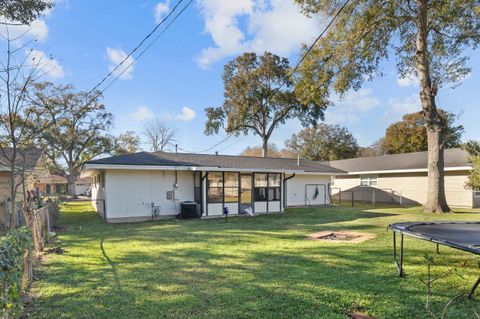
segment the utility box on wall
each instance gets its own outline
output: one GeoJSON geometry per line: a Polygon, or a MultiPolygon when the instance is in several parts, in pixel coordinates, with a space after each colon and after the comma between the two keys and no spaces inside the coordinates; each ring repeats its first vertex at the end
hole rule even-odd
{"type": "Polygon", "coordinates": [[[174,198],[174,192],[172,191],[167,191],[166,194],[166,199],[169,200],[173,200],[174,198]]]}

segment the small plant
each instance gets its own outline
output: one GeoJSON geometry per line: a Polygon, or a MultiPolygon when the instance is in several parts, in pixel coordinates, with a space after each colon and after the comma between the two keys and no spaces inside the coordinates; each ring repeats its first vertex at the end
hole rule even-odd
{"type": "MultiPolygon", "coordinates": [[[[421,283],[426,286],[427,290],[427,298],[425,308],[429,315],[434,319],[445,319],[449,308],[456,302],[466,294],[463,293],[459,294],[449,300],[444,306],[440,316],[436,315],[432,310],[430,301],[432,294],[432,285],[439,280],[447,277],[453,275],[459,276],[460,278],[464,279],[462,275],[458,271],[457,267],[452,267],[445,271],[435,276],[432,275],[432,266],[436,265],[434,257],[428,254],[424,254],[424,258],[427,264],[427,279],[425,280],[420,279],[421,283]]],[[[463,260],[459,266],[462,267],[467,264],[467,260],[463,260]]]]}

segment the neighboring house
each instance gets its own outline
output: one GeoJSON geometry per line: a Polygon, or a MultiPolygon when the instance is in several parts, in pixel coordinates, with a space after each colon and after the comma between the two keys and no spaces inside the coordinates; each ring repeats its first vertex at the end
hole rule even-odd
{"type": "Polygon", "coordinates": [[[229,209],[231,216],[248,212],[259,213],[282,212],[286,207],[295,206],[330,204],[329,186],[332,176],[345,174],[345,172],[318,162],[303,160],[271,158],[155,152],[155,153],[140,152],[133,154],[117,156],[85,162],[82,176],[89,176],[93,177],[92,188],[92,202],[100,214],[109,222],[123,222],[147,220],[159,217],[174,216],[180,213],[180,202],[193,201],[198,203],[203,217],[221,216],[225,207],[229,209]]]}
{"type": "Polygon", "coordinates": [[[79,196],[80,195],[88,195],[88,194],[90,191],[91,186],[92,182],[92,178],[90,177],[82,177],[84,178],[78,177],[75,184],[75,195],[79,196]]]}
{"type": "MultiPolygon", "coordinates": [[[[42,178],[48,175],[48,171],[42,150],[36,148],[32,148],[26,151],[20,151],[16,159],[18,170],[25,169],[25,188],[29,191],[33,190],[36,183],[42,178]]],[[[5,213],[5,208],[9,205],[11,198],[11,193],[10,188],[12,175],[11,177],[10,169],[12,154],[12,150],[8,148],[4,148],[2,152],[0,149],[0,214],[1,222],[5,223],[7,217],[5,213]]],[[[20,200],[23,196],[22,185],[20,184],[17,193],[17,198],[20,200]]]]}
{"type": "Polygon", "coordinates": [[[40,179],[35,185],[38,189],[41,195],[67,195],[67,188],[68,182],[66,178],[62,176],[56,175],[49,175],[51,176],[46,176],[40,179]]]}
{"type": "MultiPolygon", "coordinates": [[[[332,198],[338,197],[341,191],[345,196],[341,197],[350,199],[353,193],[355,200],[370,201],[374,194],[376,202],[401,202],[405,205],[413,205],[424,204],[426,200],[428,184],[427,179],[427,152],[409,153],[332,161],[328,164],[335,168],[347,171],[348,175],[332,177],[332,198]]],[[[471,169],[471,165],[468,160],[468,153],[461,149],[445,149],[445,191],[448,204],[453,207],[480,207],[480,191],[473,191],[464,187],[471,169]]]]}
{"type": "MultiPolygon", "coordinates": [[[[68,195],[68,181],[65,177],[57,175],[50,175],[44,177],[38,181],[35,185],[38,189],[41,195],[68,195]]],[[[91,177],[86,177],[84,178],[77,178],[75,185],[75,195],[86,195],[91,187],[91,177]]]]}

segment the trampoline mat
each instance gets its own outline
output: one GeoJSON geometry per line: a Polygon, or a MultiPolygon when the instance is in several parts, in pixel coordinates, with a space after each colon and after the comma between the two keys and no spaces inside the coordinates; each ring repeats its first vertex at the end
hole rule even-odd
{"type": "Polygon", "coordinates": [[[398,223],[390,225],[391,229],[398,232],[425,240],[431,241],[437,243],[447,245],[459,249],[471,252],[476,254],[480,254],[480,222],[415,222],[411,223],[398,223]]]}

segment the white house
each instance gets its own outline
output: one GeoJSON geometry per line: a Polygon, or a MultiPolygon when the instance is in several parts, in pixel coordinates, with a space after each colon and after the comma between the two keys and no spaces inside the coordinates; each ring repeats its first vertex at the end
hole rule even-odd
{"type": "Polygon", "coordinates": [[[305,160],[214,155],[156,152],[152,153],[141,152],[133,154],[112,157],[85,162],[82,176],[92,176],[92,202],[99,213],[109,222],[134,222],[179,215],[181,202],[192,201],[197,203],[202,217],[221,216],[226,206],[231,216],[248,212],[259,213],[282,212],[287,206],[324,205],[330,204],[329,187],[332,176],[345,175],[346,172],[321,163],[305,160]]]}
{"type": "MultiPolygon", "coordinates": [[[[421,205],[425,203],[427,196],[428,183],[427,152],[408,153],[332,161],[327,164],[333,167],[348,172],[347,175],[332,177],[331,189],[333,199],[351,200],[352,195],[355,201],[372,201],[372,197],[377,202],[389,202],[400,203],[404,205],[421,205]]],[[[476,208],[480,207],[480,190],[473,190],[465,187],[469,175],[472,168],[469,162],[469,154],[464,150],[457,148],[445,150],[444,155],[445,177],[445,191],[447,202],[451,207],[461,207],[476,208]]]]}

